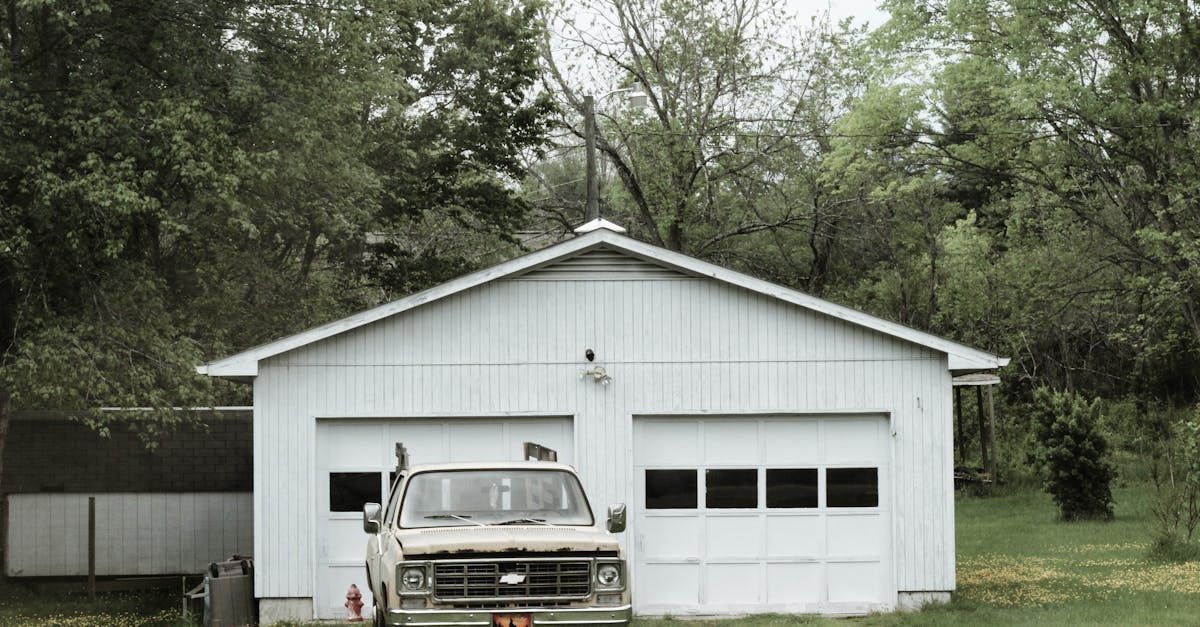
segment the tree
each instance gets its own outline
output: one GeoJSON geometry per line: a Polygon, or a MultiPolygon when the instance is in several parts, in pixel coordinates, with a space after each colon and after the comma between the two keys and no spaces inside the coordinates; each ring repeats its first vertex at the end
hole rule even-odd
{"type": "MultiPolygon", "coordinates": [[[[612,164],[621,185],[609,211],[624,216],[634,235],[662,246],[737,265],[755,259],[734,243],[745,236],[801,232],[815,250],[813,264],[800,264],[814,286],[826,279],[828,262],[826,243],[835,220],[828,218],[827,200],[810,188],[817,182],[810,175],[817,155],[826,148],[829,129],[848,84],[838,60],[843,40],[857,36],[856,31],[836,31],[821,22],[809,31],[797,29],[781,3],[633,0],[589,3],[583,13],[604,18],[584,25],[561,19],[562,39],[580,44],[577,56],[545,48],[546,78],[564,110],[583,115],[583,96],[600,85],[639,89],[647,97],[645,109],[600,106],[597,147],[612,164]],[[594,76],[579,70],[596,68],[594,76]]],[[[582,137],[580,120],[566,117],[561,122],[573,133],[582,137]]],[[[779,248],[781,258],[799,245],[790,242],[779,248]]],[[[764,271],[776,263],[757,263],[764,271]]]]}
{"type": "Polygon", "coordinates": [[[1053,392],[1046,388],[1039,388],[1035,394],[1036,410],[1035,435],[1040,447],[1039,457],[1046,473],[1046,488],[1059,507],[1061,517],[1068,521],[1092,519],[1113,520],[1111,483],[1116,471],[1107,458],[1108,442],[1100,432],[1100,405],[1098,400],[1088,403],[1075,394],[1053,392]]]}
{"type": "Polygon", "coordinates": [[[1154,550],[1164,557],[1180,554],[1194,558],[1200,554],[1200,548],[1195,543],[1197,529],[1200,525],[1200,422],[1193,418],[1173,425],[1173,429],[1153,442],[1154,448],[1150,469],[1155,493],[1150,509],[1157,520],[1158,527],[1154,550]]]}
{"type": "MultiPolygon", "coordinates": [[[[524,174],[517,157],[541,143],[550,103],[525,96],[537,72],[538,6],[486,0],[284,3],[231,0],[9,2],[0,16],[0,453],[12,406],[90,411],[102,405],[163,408],[214,404],[214,399],[246,399],[246,389],[213,384],[192,371],[202,360],[304,328],[440,279],[493,251],[526,207],[510,186],[524,174]],[[422,277],[387,275],[397,259],[414,258],[433,269],[422,277]],[[435,244],[452,239],[465,242],[450,253],[435,244]]],[[[190,415],[165,409],[126,416],[147,441],[190,415]]],[[[113,413],[92,413],[91,424],[102,430],[113,413]]]]}
{"type": "Polygon", "coordinates": [[[1058,304],[1089,318],[1079,334],[1042,333],[1053,359],[1062,360],[1059,384],[1074,385],[1073,376],[1120,393],[1158,394],[1188,401],[1195,395],[1199,372],[1195,357],[1200,341],[1200,249],[1200,205],[1196,200],[1199,161],[1193,115],[1200,100],[1200,40],[1195,36],[1200,18],[1186,3],[1051,2],[1034,4],[979,0],[928,3],[897,0],[885,4],[894,19],[877,40],[897,58],[927,52],[930,102],[959,122],[943,126],[948,141],[935,142],[945,173],[1001,193],[980,195],[984,224],[1001,226],[1078,251],[1072,278],[1085,280],[1057,286],[1058,304]]]}

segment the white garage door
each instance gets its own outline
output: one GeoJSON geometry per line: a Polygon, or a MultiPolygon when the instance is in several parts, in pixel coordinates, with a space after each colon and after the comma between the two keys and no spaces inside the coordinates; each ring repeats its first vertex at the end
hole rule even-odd
{"type": "Polygon", "coordinates": [[[780,611],[861,611],[894,605],[895,597],[891,561],[889,442],[886,418],[857,416],[750,418],[640,418],[635,421],[635,470],[636,480],[634,602],[641,613],[738,613],[780,611]]]}
{"type": "Polygon", "coordinates": [[[395,464],[394,442],[404,442],[412,464],[469,461],[521,460],[523,441],[534,441],[558,450],[560,462],[570,463],[573,458],[572,419],[564,418],[404,420],[332,420],[319,422],[317,431],[318,467],[316,480],[318,496],[317,568],[315,601],[318,618],[346,618],[345,596],[350,584],[357,584],[367,609],[371,607],[372,599],[367,585],[364,567],[367,537],[361,528],[361,513],[363,502],[385,502],[395,464]]]}

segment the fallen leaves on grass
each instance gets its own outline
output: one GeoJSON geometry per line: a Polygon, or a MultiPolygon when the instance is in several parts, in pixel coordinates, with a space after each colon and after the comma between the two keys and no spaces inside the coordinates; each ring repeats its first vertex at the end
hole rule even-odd
{"type": "Polygon", "coordinates": [[[102,623],[106,627],[147,627],[174,624],[180,620],[178,610],[168,609],[152,614],[141,614],[133,612],[104,613],[57,614],[33,616],[12,616],[5,619],[8,625],[34,625],[50,627],[93,627],[102,623]]]}
{"type": "Polygon", "coordinates": [[[1078,550],[1055,551],[1068,556],[1036,557],[989,554],[959,560],[959,595],[977,602],[1002,607],[1022,607],[1051,605],[1075,601],[1106,598],[1121,591],[1160,591],[1189,594],[1200,594],[1200,563],[1158,564],[1137,558],[1084,557],[1094,553],[1142,549],[1142,545],[1081,545],[1078,550]]]}
{"type": "Polygon", "coordinates": [[[1060,584],[1071,580],[1072,576],[1056,567],[1048,558],[1018,557],[995,554],[980,556],[959,561],[959,590],[961,595],[981,603],[1007,607],[1055,604],[1070,601],[1070,597],[1060,584]]]}
{"type": "Polygon", "coordinates": [[[1129,551],[1144,552],[1147,547],[1145,544],[1135,543],[1090,543],[1092,544],[1066,545],[1056,547],[1052,550],[1056,553],[1084,554],[1088,555],[1098,553],[1129,551]]]}
{"type": "Polygon", "coordinates": [[[1141,564],[1135,567],[1123,569],[1113,573],[1109,578],[1103,580],[1102,584],[1118,590],[1163,591],[1191,594],[1200,594],[1200,563],[1190,562],[1177,564],[1141,564]]]}

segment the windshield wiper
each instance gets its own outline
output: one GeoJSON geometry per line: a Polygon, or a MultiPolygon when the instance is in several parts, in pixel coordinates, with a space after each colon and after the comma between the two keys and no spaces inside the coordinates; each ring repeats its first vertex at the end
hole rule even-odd
{"type": "Polygon", "coordinates": [[[451,513],[442,514],[428,515],[424,516],[425,519],[439,519],[443,520],[448,519],[454,519],[463,521],[478,526],[487,526],[482,523],[470,519],[470,517],[451,513]]]}
{"type": "Polygon", "coordinates": [[[496,523],[493,524],[497,526],[525,524],[536,524],[546,526],[558,526],[551,523],[546,522],[545,519],[531,518],[519,518],[496,523]]]}

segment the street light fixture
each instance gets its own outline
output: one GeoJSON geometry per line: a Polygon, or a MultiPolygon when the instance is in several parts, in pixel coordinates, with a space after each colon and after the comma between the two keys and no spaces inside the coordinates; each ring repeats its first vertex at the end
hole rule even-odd
{"type": "MultiPolygon", "coordinates": [[[[599,207],[598,203],[599,189],[599,183],[597,175],[595,100],[592,95],[586,95],[583,100],[585,131],[587,195],[586,218],[588,222],[599,218],[599,207]]],[[[641,108],[647,105],[647,95],[639,83],[634,82],[631,86],[612,90],[600,96],[599,100],[603,100],[617,93],[628,93],[627,102],[632,107],[641,108]]]]}

